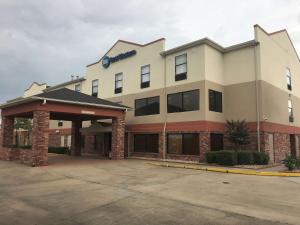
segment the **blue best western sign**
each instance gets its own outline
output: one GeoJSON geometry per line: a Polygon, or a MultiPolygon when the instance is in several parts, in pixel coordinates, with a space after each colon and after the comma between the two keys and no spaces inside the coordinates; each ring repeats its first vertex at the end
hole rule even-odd
{"type": "Polygon", "coordinates": [[[104,68],[108,68],[110,65],[110,64],[124,59],[132,56],[136,55],[136,50],[131,50],[133,51],[129,51],[125,53],[122,53],[114,57],[112,57],[104,56],[102,60],[102,65],[104,68]]]}

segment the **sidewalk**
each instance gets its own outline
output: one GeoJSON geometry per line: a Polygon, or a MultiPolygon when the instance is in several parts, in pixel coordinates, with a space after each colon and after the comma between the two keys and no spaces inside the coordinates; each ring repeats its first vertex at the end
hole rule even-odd
{"type": "Polygon", "coordinates": [[[300,173],[292,172],[285,171],[285,167],[282,165],[276,165],[272,167],[262,168],[254,170],[255,169],[240,168],[234,167],[218,166],[216,165],[198,164],[181,163],[177,162],[156,162],[152,161],[154,162],[149,162],[149,164],[159,166],[175,168],[190,169],[206,171],[215,172],[228,173],[237,174],[250,175],[265,176],[269,176],[290,177],[300,177],[300,173]]]}

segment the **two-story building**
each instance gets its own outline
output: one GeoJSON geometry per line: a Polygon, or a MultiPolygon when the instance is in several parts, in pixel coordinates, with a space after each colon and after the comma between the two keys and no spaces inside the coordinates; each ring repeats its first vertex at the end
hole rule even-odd
{"type": "MultiPolygon", "coordinates": [[[[232,148],[225,132],[226,120],[247,120],[251,133],[251,143],[243,148],[250,150],[266,152],[270,157],[270,162],[280,162],[287,154],[300,155],[299,145],[300,131],[300,67],[299,58],[286,30],[268,33],[259,26],[254,25],[254,39],[246,42],[227,47],[223,47],[210,39],[205,38],[170,49],[165,51],[165,39],[163,38],[143,45],[121,40],[117,41],[97,62],[87,65],[85,76],[51,87],[44,84],[33,83],[29,89],[25,91],[24,97],[40,93],[53,91],[64,87],[96,97],[109,100],[130,107],[126,114],[125,157],[131,156],[194,161],[204,160],[206,151],[232,148]]],[[[82,151],[86,153],[94,153],[107,156],[111,147],[111,121],[107,120],[84,122],[82,130],[82,151]]],[[[71,146],[71,122],[65,121],[50,121],[50,137],[49,146],[71,146]]]]}

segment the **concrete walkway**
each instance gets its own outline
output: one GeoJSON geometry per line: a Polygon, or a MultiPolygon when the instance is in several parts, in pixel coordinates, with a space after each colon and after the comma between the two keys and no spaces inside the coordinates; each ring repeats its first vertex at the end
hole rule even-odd
{"type": "Polygon", "coordinates": [[[0,225],[34,224],[41,225],[92,225],[96,224],[115,225],[138,225],[142,224],[153,225],[160,224],[177,225],[234,225],[250,225],[257,224],[262,225],[299,224],[300,218],[300,178],[264,177],[229,174],[161,167],[149,164],[149,161],[137,160],[130,160],[114,161],[89,158],[77,158],[66,156],[50,156],[50,166],[44,167],[29,167],[13,162],[0,161],[0,225]]]}

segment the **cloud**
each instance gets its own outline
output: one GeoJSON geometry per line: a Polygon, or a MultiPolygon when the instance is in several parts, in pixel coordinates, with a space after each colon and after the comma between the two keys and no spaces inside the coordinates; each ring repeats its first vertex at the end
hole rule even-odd
{"type": "Polygon", "coordinates": [[[154,0],[150,1],[134,0],[123,1],[119,0],[112,1],[94,0],[46,0],[42,1],[32,0],[23,1],[11,0],[1,0],[0,5],[0,12],[1,16],[0,25],[0,102],[22,95],[24,90],[34,81],[41,82],[46,82],[51,85],[68,80],[71,74],[80,75],[84,74],[86,65],[99,59],[111,46],[117,39],[124,39],[136,42],[145,43],[161,37],[167,37],[166,47],[169,48],[207,36],[215,40],[224,46],[253,39],[253,25],[257,23],[262,25],[268,32],[284,28],[291,30],[290,35],[296,47],[300,53],[299,27],[300,21],[300,1],[272,0],[261,1],[257,0],[246,1],[230,0],[225,1],[217,0],[191,0],[187,2],[176,0],[154,0]]]}

